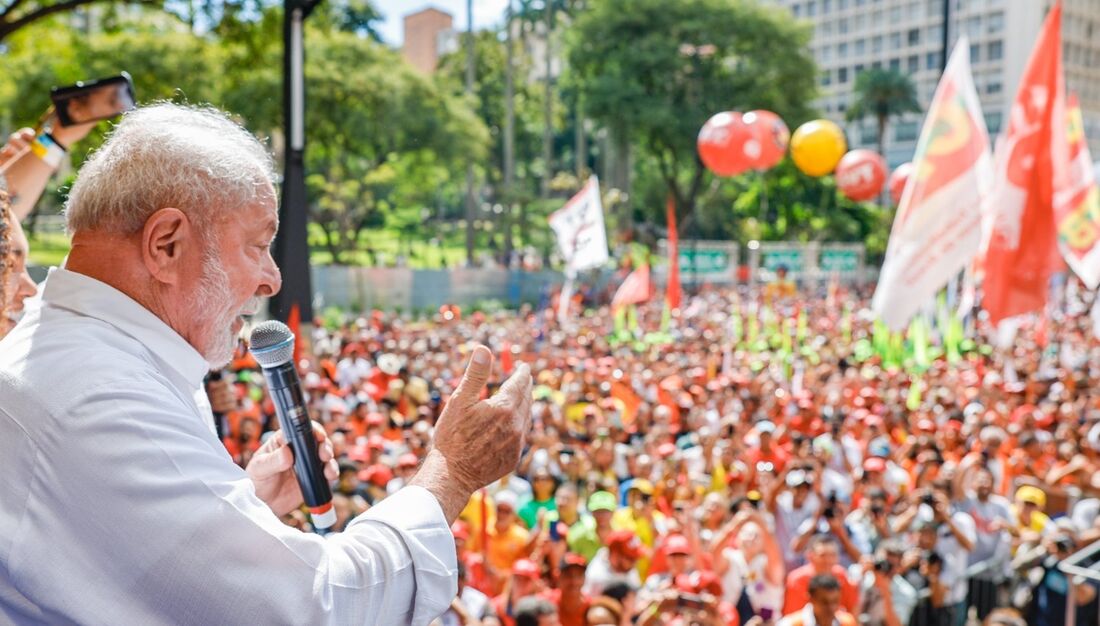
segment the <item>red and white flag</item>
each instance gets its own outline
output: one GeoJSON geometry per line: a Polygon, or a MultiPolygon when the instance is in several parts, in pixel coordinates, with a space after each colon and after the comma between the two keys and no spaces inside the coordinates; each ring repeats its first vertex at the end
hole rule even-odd
{"type": "Polygon", "coordinates": [[[648,300],[650,293],[650,272],[648,264],[644,264],[630,273],[616,292],[611,303],[613,311],[627,305],[636,304],[648,300]]]}
{"type": "Polygon", "coordinates": [[[1100,211],[1100,187],[1097,182],[1085,134],[1081,109],[1075,94],[1070,94],[1067,104],[1067,136],[1070,161],[1066,188],[1057,192],[1054,205],[1059,247],[1067,263],[1091,291],[1100,286],[1100,211]]]}
{"type": "Polygon", "coordinates": [[[968,42],[964,36],[955,46],[927,113],[913,160],[913,171],[903,193],[893,224],[886,255],[872,304],[873,311],[893,330],[899,331],[907,327],[911,319],[921,308],[934,300],[936,292],[943,287],[979,253],[981,245],[982,203],[992,183],[992,165],[988,135],[971,73],[968,42]]]}
{"type": "Polygon", "coordinates": [[[1061,2],[1056,2],[1048,14],[1021,80],[1011,111],[1005,136],[998,143],[996,153],[996,182],[987,204],[992,223],[983,265],[984,276],[982,305],[994,325],[1007,317],[1043,310],[1047,301],[1049,276],[1060,263],[1057,246],[1054,204],[1056,192],[1065,188],[1068,165],[1068,145],[1065,129],[1064,82],[1062,68],[1061,23],[1062,11],[1061,2]]]}

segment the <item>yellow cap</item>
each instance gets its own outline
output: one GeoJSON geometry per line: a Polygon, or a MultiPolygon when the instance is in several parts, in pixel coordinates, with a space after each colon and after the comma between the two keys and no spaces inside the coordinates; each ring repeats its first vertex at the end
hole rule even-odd
{"type": "Polygon", "coordinates": [[[1040,508],[1044,508],[1046,504],[1046,494],[1039,488],[1034,486],[1026,485],[1021,487],[1016,491],[1015,498],[1017,501],[1034,504],[1040,508]]]}

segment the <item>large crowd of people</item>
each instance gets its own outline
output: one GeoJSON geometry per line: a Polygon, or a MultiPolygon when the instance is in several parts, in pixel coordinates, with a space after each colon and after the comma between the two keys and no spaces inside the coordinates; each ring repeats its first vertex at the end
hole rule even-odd
{"type": "MultiPolygon", "coordinates": [[[[298,362],[312,415],[327,431],[340,472],[333,484],[337,531],[408,483],[431,448],[435,423],[460,379],[473,346],[484,343],[497,355],[489,394],[523,361],[534,372],[532,426],[515,472],[475,493],[452,529],[459,565],[459,593],[439,625],[873,624],[958,626],[968,622],[1062,626],[1069,612],[1079,625],[1100,620],[1096,582],[1064,573],[1059,564],[1100,539],[1100,352],[1091,295],[1072,279],[1059,285],[1046,314],[992,328],[978,315],[968,316],[965,343],[906,357],[900,335],[883,340],[868,308],[867,290],[800,285],[782,278],[767,285],[700,289],[667,322],[662,302],[652,300],[626,315],[609,310],[606,295],[586,291],[585,309],[559,321],[556,305],[487,315],[449,306],[426,318],[370,310],[332,324],[317,320],[300,340],[298,362]]],[[[242,342],[230,366],[209,375],[206,385],[217,428],[229,455],[243,467],[279,427],[256,363],[242,342]]],[[[0,336],[34,290],[25,268],[27,245],[14,212],[0,193],[0,336]]],[[[932,315],[932,345],[955,332],[950,316],[932,315]]],[[[312,531],[304,509],[284,516],[286,524],[312,531]]],[[[0,158],[13,159],[16,136],[0,158]]]]}
{"type": "MultiPolygon", "coordinates": [[[[441,624],[816,624],[961,625],[972,619],[1002,624],[1062,625],[1070,597],[1078,624],[1097,623],[1097,589],[1094,582],[1065,576],[1056,565],[1100,537],[1100,398],[1094,390],[1100,359],[1084,290],[1062,289],[1048,316],[1017,324],[1011,337],[972,320],[964,353],[939,356],[922,374],[861,351],[875,333],[865,292],[773,286],[707,289],[688,299],[663,339],[646,341],[662,322],[662,302],[638,306],[636,327],[623,331],[605,305],[560,324],[552,308],[485,315],[447,306],[429,320],[372,311],[328,327],[318,319],[299,362],[313,415],[329,431],[341,469],[335,492],[338,527],[402,487],[428,449],[435,420],[461,374],[464,353],[478,341],[496,352],[496,382],[523,360],[535,374],[533,426],[516,472],[474,495],[453,531],[462,566],[460,592],[441,624]]],[[[278,423],[254,365],[243,345],[230,368],[213,376],[208,386],[228,451],[242,466],[278,423]]],[[[294,511],[286,522],[307,529],[309,517],[294,511]]]]}

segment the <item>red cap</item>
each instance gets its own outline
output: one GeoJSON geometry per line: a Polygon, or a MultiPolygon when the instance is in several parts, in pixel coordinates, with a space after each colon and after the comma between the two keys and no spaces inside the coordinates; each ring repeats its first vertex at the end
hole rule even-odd
{"type": "Polygon", "coordinates": [[[512,575],[517,576],[524,577],[537,580],[541,577],[541,573],[539,567],[534,561],[527,559],[520,559],[515,562],[512,568],[512,575]]]}
{"type": "Polygon", "coordinates": [[[393,477],[392,471],[384,465],[377,464],[363,470],[359,474],[359,479],[364,482],[368,482],[379,487],[385,487],[393,477]]]}
{"type": "Polygon", "coordinates": [[[569,567],[576,567],[587,568],[587,560],[581,555],[574,553],[566,553],[563,558],[561,569],[563,570],[569,567]]]}
{"type": "Polygon", "coordinates": [[[348,449],[348,458],[353,461],[361,462],[365,462],[369,460],[369,452],[366,444],[358,445],[353,446],[348,449]]]}
{"type": "Polygon", "coordinates": [[[641,558],[644,554],[644,548],[634,532],[627,530],[621,530],[612,532],[608,535],[607,544],[609,551],[635,559],[641,558]]]}
{"type": "Polygon", "coordinates": [[[865,460],[863,466],[864,472],[884,472],[886,469],[886,463],[882,458],[876,457],[872,457],[865,460]]]}
{"type": "Polygon", "coordinates": [[[674,585],[679,592],[686,593],[711,593],[712,595],[721,596],[722,592],[721,584],[715,573],[708,570],[700,570],[687,574],[682,574],[677,576],[674,580],[674,585]]]}
{"type": "Polygon", "coordinates": [[[684,536],[677,534],[668,536],[664,544],[664,550],[667,555],[687,555],[691,553],[689,541],[684,536]]]}

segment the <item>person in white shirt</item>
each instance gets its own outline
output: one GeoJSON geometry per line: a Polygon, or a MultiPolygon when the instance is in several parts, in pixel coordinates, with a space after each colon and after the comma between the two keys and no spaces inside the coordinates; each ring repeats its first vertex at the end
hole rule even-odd
{"type": "MultiPolygon", "coordinates": [[[[73,246],[64,268],[53,270],[44,284],[41,307],[24,318],[0,344],[0,526],[0,624],[334,624],[425,625],[443,613],[456,595],[456,555],[450,528],[472,493],[517,465],[530,410],[530,371],[524,364],[488,401],[477,400],[492,368],[492,355],[486,347],[475,348],[466,374],[437,423],[432,448],[409,486],[351,522],[344,532],[318,537],[281,524],[279,517],[301,506],[302,497],[291,469],[292,455],[281,435],[269,439],[244,470],[234,464],[215,433],[202,382],[205,372],[229,362],[244,315],[280,288],[280,275],[268,251],[278,226],[272,163],[257,140],[217,111],[162,104],[130,112],[81,170],[68,199],[67,218],[73,246]]],[[[331,447],[318,427],[329,471],[335,476],[331,447]]]]}

